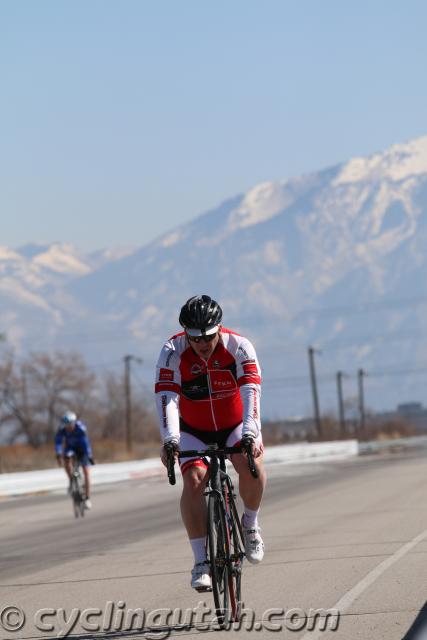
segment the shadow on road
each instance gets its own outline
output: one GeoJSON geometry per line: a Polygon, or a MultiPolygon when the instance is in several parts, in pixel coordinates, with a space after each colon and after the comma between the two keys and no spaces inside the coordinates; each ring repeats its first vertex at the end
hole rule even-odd
{"type": "MultiPolygon", "coordinates": [[[[180,637],[190,634],[194,634],[194,632],[201,633],[215,632],[221,630],[217,624],[207,622],[204,624],[195,624],[168,626],[163,626],[147,627],[140,629],[117,631],[104,631],[89,633],[68,633],[65,638],[72,640],[163,640],[171,637],[176,634],[180,637]]],[[[47,636],[33,636],[24,638],[21,640],[52,640],[52,635],[47,636]]]]}
{"type": "Polygon", "coordinates": [[[402,640],[427,640],[427,601],[420,611],[409,630],[407,632],[403,637],[402,640]]]}

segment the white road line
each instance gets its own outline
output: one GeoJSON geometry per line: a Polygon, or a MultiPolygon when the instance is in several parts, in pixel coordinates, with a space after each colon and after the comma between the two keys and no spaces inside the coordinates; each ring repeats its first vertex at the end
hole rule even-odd
{"type": "MultiPolygon", "coordinates": [[[[410,541],[401,547],[389,557],[372,570],[358,583],[341,598],[332,608],[337,610],[340,614],[344,613],[359,596],[370,586],[388,569],[401,559],[417,545],[427,538],[427,529],[426,529],[410,541]]],[[[312,632],[308,632],[303,636],[302,640],[316,640],[322,636],[323,638],[325,631],[314,630],[312,632]]]]}

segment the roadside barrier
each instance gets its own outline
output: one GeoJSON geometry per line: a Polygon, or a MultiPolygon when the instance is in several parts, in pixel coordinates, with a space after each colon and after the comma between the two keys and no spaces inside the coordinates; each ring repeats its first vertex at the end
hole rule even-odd
{"type": "MultiPolygon", "coordinates": [[[[318,443],[302,443],[267,447],[265,453],[265,461],[266,465],[275,464],[308,463],[323,460],[336,460],[358,455],[358,444],[356,440],[344,441],[318,443]]],[[[18,496],[50,492],[62,489],[66,490],[67,483],[64,470],[59,468],[36,471],[0,474],[0,497],[18,496]]],[[[166,475],[166,471],[159,459],[157,458],[105,464],[98,464],[91,468],[91,477],[93,485],[118,482],[138,478],[145,478],[166,475]]]]}

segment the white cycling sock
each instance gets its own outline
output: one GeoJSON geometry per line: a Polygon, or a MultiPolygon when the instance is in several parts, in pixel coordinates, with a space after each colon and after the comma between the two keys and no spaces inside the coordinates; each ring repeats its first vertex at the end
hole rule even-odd
{"type": "Polygon", "coordinates": [[[256,527],[258,524],[257,518],[259,511],[259,509],[255,510],[248,509],[245,505],[244,509],[243,520],[243,524],[245,528],[249,528],[256,527]]]}
{"type": "Polygon", "coordinates": [[[195,563],[206,561],[206,540],[205,536],[200,538],[189,539],[192,549],[195,561],[195,563]]]}

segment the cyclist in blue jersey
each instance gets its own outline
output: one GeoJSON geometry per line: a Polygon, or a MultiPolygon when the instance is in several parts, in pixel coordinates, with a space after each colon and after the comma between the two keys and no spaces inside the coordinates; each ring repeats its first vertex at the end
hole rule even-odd
{"type": "Polygon", "coordinates": [[[75,413],[69,411],[64,414],[55,437],[55,447],[56,455],[59,466],[63,464],[69,480],[71,480],[72,470],[72,457],[76,455],[83,469],[85,482],[85,507],[89,510],[92,506],[90,499],[90,484],[89,465],[94,464],[92,451],[86,427],[77,417],[75,413]]]}

